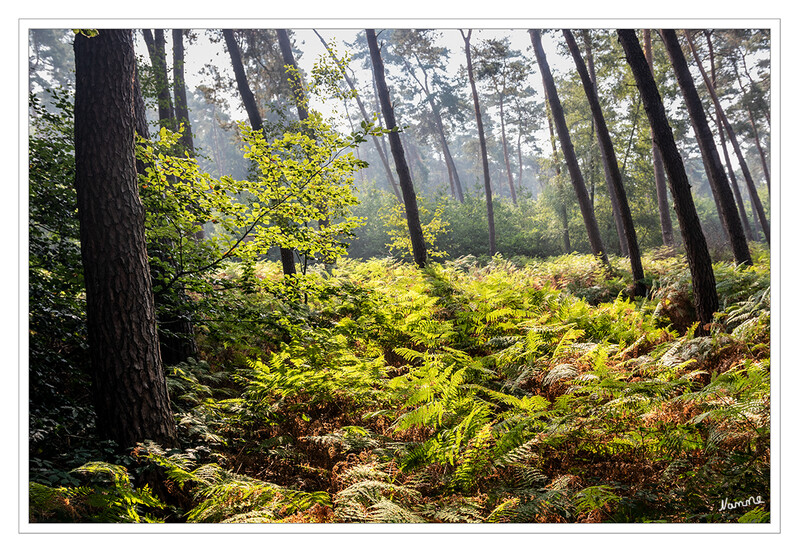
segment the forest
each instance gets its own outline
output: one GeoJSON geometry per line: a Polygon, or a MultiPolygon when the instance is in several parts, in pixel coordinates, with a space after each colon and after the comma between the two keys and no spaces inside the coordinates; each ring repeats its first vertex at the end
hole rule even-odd
{"type": "Polygon", "coordinates": [[[59,29],[31,27],[28,36],[27,159],[27,328],[21,328],[23,420],[28,432],[23,458],[28,524],[166,523],[337,524],[771,524],[771,98],[772,36],[769,28],[621,29],[271,29],[59,29]]]}

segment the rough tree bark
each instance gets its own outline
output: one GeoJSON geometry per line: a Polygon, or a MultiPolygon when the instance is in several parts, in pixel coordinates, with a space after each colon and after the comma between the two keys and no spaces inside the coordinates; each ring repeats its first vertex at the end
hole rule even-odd
{"type": "Polygon", "coordinates": [[[634,284],[633,289],[633,296],[641,296],[646,294],[646,287],[644,283],[644,273],[636,234],[630,210],[609,131],[599,101],[595,84],[584,63],[575,39],[569,30],[564,29],[563,33],[579,74],[594,118],[596,134],[599,143],[609,187],[613,190],[617,203],[618,213],[623,225],[623,236],[626,242],[634,284]]]}
{"type": "MultiPolygon", "coordinates": [[[[660,221],[662,241],[664,246],[673,249],[675,245],[671,213],[668,200],[667,184],[661,154],[655,142],[654,135],[651,136],[652,144],[653,166],[660,221]]],[[[644,29],[643,33],[644,41],[644,53],[651,73],[654,75],[654,63],[651,44],[651,33],[649,29],[644,29]]]]}
{"type": "Polygon", "coordinates": [[[551,72],[542,45],[540,31],[531,28],[529,32],[541,74],[562,150],[576,195],[587,232],[593,254],[610,270],[611,266],[599,230],[595,216],[569,133],[562,107],[560,103],[551,72]]]}
{"type": "MultiPolygon", "coordinates": [[[[710,324],[719,305],[712,263],[700,222],[696,211],[684,165],[672,133],[660,95],[634,30],[619,29],[617,33],[638,88],[649,120],[653,138],[662,155],[679,223],[691,275],[695,309],[700,322],[704,325],[710,324]]],[[[698,328],[699,333],[707,333],[705,326],[698,328]]]]}
{"type": "Polygon", "coordinates": [[[148,439],[169,447],[176,443],[176,429],[169,402],[164,371],[160,356],[153,294],[144,233],[144,210],[139,198],[134,143],[135,113],[135,60],[132,30],[101,30],[92,39],[78,33],[74,43],[76,71],[75,128],[76,187],[87,304],[87,323],[98,434],[127,448],[148,439]]]}
{"type": "Polygon", "coordinates": [[[415,192],[397,126],[385,79],[385,71],[376,36],[374,29],[365,29],[378,96],[387,129],[392,130],[389,134],[389,141],[396,169],[405,207],[414,261],[421,269],[427,264],[427,254],[421,226],[415,192]]]}
{"type": "MultiPolygon", "coordinates": [[[[223,34],[233,67],[238,89],[242,98],[252,129],[256,131],[263,129],[263,122],[254,96],[249,86],[243,64],[239,48],[232,30],[228,29],[224,29],[223,34]]],[[[293,250],[286,248],[280,248],[281,261],[284,275],[291,275],[296,274],[296,266],[293,250]]]]}
{"type": "Polygon", "coordinates": [[[490,169],[488,159],[485,135],[473,67],[470,42],[472,31],[471,29],[466,33],[462,30],[460,31],[464,41],[467,64],[467,70],[471,88],[476,118],[483,170],[484,184],[486,198],[489,241],[489,253],[492,257],[496,252],[496,242],[493,207],[493,202],[490,179],[490,169]]]}
{"type": "Polygon", "coordinates": [[[712,132],[706,118],[703,106],[675,31],[663,28],[661,35],[676,75],[700,149],[711,188],[718,202],[720,218],[730,241],[736,263],[750,265],[752,261],[746,238],[724,167],[721,163],[712,132]]]}

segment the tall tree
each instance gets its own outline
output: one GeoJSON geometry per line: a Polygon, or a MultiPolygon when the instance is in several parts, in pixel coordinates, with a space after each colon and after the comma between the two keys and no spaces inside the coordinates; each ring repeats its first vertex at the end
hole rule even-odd
{"type": "MultiPolygon", "coordinates": [[[[725,112],[712,86],[701,62],[697,57],[697,61],[701,73],[707,85],[712,100],[717,113],[723,124],[736,155],[742,172],[759,221],[767,242],[770,242],[770,230],[769,223],[767,219],[754,182],[734,131],[726,116],[725,112]]],[[[679,48],[675,31],[663,30],[664,40],[668,39],[670,43],[676,43],[679,48]]],[[[687,32],[685,32],[692,50],[695,50],[687,32]]],[[[680,55],[683,51],[680,49],[680,55]]]]}
{"type": "Polygon", "coordinates": [[[374,29],[365,29],[378,96],[386,126],[390,131],[389,136],[389,141],[403,197],[414,259],[417,265],[423,268],[427,262],[427,253],[422,231],[415,191],[414,189],[395,118],[394,113],[385,79],[385,71],[375,31],[374,29]]]}
{"type": "Polygon", "coordinates": [[[74,42],[76,71],[75,120],[75,175],[87,304],[86,310],[98,435],[128,447],[148,438],[168,447],[176,443],[176,429],[170,407],[164,370],[159,349],[154,300],[144,233],[144,211],[139,197],[134,146],[136,69],[132,30],[99,30],[94,38],[78,34],[74,42]]]}
{"type": "Polygon", "coordinates": [[[489,253],[492,257],[496,252],[496,243],[493,204],[492,193],[490,179],[490,169],[487,152],[486,140],[475,77],[471,49],[471,39],[472,31],[470,28],[466,34],[462,29],[460,32],[463,38],[465,45],[464,47],[467,61],[467,72],[471,88],[478,133],[483,170],[484,184],[486,198],[489,241],[489,253]]]}
{"type": "Polygon", "coordinates": [[[581,79],[593,116],[597,136],[609,185],[612,189],[616,198],[618,211],[623,224],[623,230],[631,265],[631,270],[634,282],[633,295],[640,296],[645,294],[644,273],[637,239],[632,217],[610,134],[599,101],[595,84],[583,60],[576,42],[572,34],[568,29],[564,29],[563,33],[581,79]]]}
{"type": "MultiPolygon", "coordinates": [[[[245,107],[252,129],[257,131],[263,129],[263,121],[254,96],[248,82],[243,63],[240,50],[232,29],[224,29],[223,34],[233,67],[238,89],[245,107]]],[[[280,247],[281,261],[284,275],[291,275],[296,274],[296,266],[293,249],[280,247]]]]}
{"type": "Polygon", "coordinates": [[[176,131],[177,129],[175,122],[174,110],[170,92],[166,59],[166,46],[164,30],[155,28],[154,32],[149,29],[143,29],[142,31],[148,51],[151,62],[156,89],[159,121],[161,127],[176,131]]]}
{"type": "Polygon", "coordinates": [[[183,39],[185,34],[183,29],[172,29],[173,56],[173,85],[174,107],[176,122],[178,126],[183,125],[183,132],[181,136],[181,142],[188,156],[194,157],[194,148],[191,124],[189,115],[186,91],[185,74],[185,52],[183,39]]]}
{"type": "MultiPolygon", "coordinates": [[[[651,143],[656,192],[657,196],[662,240],[664,246],[671,248],[675,247],[672,221],[668,198],[667,186],[662,157],[655,141],[653,133],[651,136],[651,143]]],[[[652,50],[651,37],[651,32],[648,28],[643,30],[644,44],[644,53],[651,73],[654,77],[654,58],[652,50]]]]}
{"type": "Polygon", "coordinates": [[[711,188],[719,206],[719,214],[730,241],[736,263],[750,265],[752,261],[742,224],[736,208],[734,198],[724,168],[721,163],[712,132],[707,121],[702,103],[699,96],[675,31],[663,28],[661,35],[681,89],[702,156],[711,188]]]}
{"type": "Polygon", "coordinates": [[[529,32],[541,74],[557,132],[563,153],[579,205],[593,253],[609,269],[610,263],[599,230],[595,216],[571,139],[562,107],[542,44],[540,32],[530,28],[529,32]]]}
{"type": "Polygon", "coordinates": [[[526,79],[530,71],[529,65],[521,58],[521,52],[510,47],[510,41],[507,37],[502,39],[490,39],[483,41],[482,45],[475,49],[475,58],[476,74],[478,79],[488,81],[492,92],[491,96],[498,109],[500,125],[500,132],[503,155],[511,198],[514,204],[517,204],[517,196],[511,168],[509,146],[506,129],[507,109],[506,105],[512,97],[521,93],[520,86],[526,79]]]}
{"type": "MultiPolygon", "coordinates": [[[[719,304],[712,264],[707,245],[695,207],[684,165],[672,133],[660,95],[634,30],[619,29],[617,33],[636,82],[650,125],[653,137],[662,155],[679,223],[691,275],[695,309],[700,322],[707,325],[711,322],[719,304]]],[[[698,331],[702,333],[707,331],[701,326],[698,331]]]]}
{"type": "Polygon", "coordinates": [[[570,240],[569,231],[568,211],[566,204],[566,193],[562,181],[561,170],[557,146],[557,141],[553,124],[549,101],[545,90],[545,100],[548,126],[551,146],[553,151],[553,156],[555,171],[555,176],[556,192],[558,200],[557,209],[561,219],[562,227],[563,250],[566,255],[572,251],[570,240]]]}
{"type": "MultiPolygon", "coordinates": [[[[613,217],[619,239],[621,256],[630,256],[627,233],[624,221],[623,208],[620,204],[617,189],[613,182],[614,172],[609,155],[616,156],[612,149],[608,152],[600,134],[600,124],[596,122],[596,115],[593,115],[593,125],[600,151],[605,179],[612,210],[613,217]]],[[[590,30],[582,30],[585,47],[585,64],[588,70],[589,82],[595,93],[597,89],[597,82],[593,59],[592,39],[590,30]]],[[[567,37],[567,43],[573,56],[580,56],[580,52],[570,31],[564,29],[564,33],[568,32],[574,45],[574,50],[567,37]]],[[[618,173],[618,165],[614,171],[618,173]]],[[[593,184],[592,186],[592,200],[593,198],[593,184]]]]}

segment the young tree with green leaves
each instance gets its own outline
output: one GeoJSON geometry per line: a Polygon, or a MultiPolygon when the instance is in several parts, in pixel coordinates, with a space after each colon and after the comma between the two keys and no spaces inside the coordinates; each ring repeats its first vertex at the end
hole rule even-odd
{"type": "MultiPolygon", "coordinates": [[[[254,95],[250,87],[244,67],[240,50],[232,29],[224,29],[223,34],[233,67],[237,85],[240,94],[250,121],[250,125],[252,129],[257,131],[263,129],[263,120],[254,95]]],[[[297,273],[294,255],[294,251],[288,248],[282,247],[280,253],[283,271],[286,276],[290,276],[297,273]]]]}

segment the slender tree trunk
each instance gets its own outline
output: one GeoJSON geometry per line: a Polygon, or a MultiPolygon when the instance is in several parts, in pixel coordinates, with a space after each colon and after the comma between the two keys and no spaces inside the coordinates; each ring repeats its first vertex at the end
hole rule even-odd
{"type": "MultiPolygon", "coordinates": [[[[238,89],[240,93],[253,130],[258,131],[263,130],[263,121],[261,116],[254,96],[249,86],[243,64],[239,48],[231,29],[224,29],[223,33],[231,60],[238,89]]],[[[291,275],[296,274],[296,267],[293,250],[281,247],[280,252],[283,271],[284,275],[291,275]]]]}
{"type": "Polygon", "coordinates": [[[480,147],[483,168],[484,184],[486,196],[488,228],[489,238],[489,253],[492,257],[496,252],[496,243],[492,195],[490,179],[490,170],[487,153],[487,149],[485,135],[477,90],[474,75],[471,52],[470,41],[472,32],[471,28],[466,34],[462,29],[460,31],[465,43],[465,50],[467,62],[467,70],[472,93],[480,147]]]}
{"type": "Polygon", "coordinates": [[[546,91],[560,143],[582,214],[592,251],[609,270],[611,266],[598,227],[570,136],[564,114],[542,45],[539,31],[530,28],[529,32],[546,91]]]}
{"type": "MultiPolygon", "coordinates": [[[[749,193],[767,243],[770,243],[770,234],[769,223],[767,219],[755,185],[734,131],[728,120],[719,100],[712,87],[708,84],[708,89],[717,112],[722,121],[739,163],[740,168],[746,182],[749,193]]],[[[698,63],[700,71],[706,83],[709,83],[708,77],[701,63],[698,63]]],[[[693,50],[693,44],[687,32],[685,32],[689,44],[693,50]]],[[[676,33],[670,32],[675,34],[673,40],[676,41],[676,33]]]]}
{"type": "Polygon", "coordinates": [[[76,185],[87,302],[87,324],[98,435],[127,448],[150,438],[166,447],[176,444],[176,427],[172,416],[158,341],[154,301],[144,231],[144,209],[139,198],[134,145],[135,113],[135,60],[132,31],[126,30],[100,30],[97,36],[90,38],[77,34],[74,43],[76,73],[75,132],[76,185]]]}
{"type": "Polygon", "coordinates": [[[573,35],[569,30],[564,29],[563,33],[574,60],[584,88],[592,113],[596,128],[596,134],[599,144],[608,181],[617,199],[619,215],[622,220],[624,237],[627,244],[634,284],[633,296],[641,296],[646,294],[646,287],[644,283],[644,272],[632,217],[618,164],[608,128],[600,105],[594,81],[586,68],[573,35]]]}
{"type": "Polygon", "coordinates": [[[513,204],[517,206],[517,198],[513,180],[513,175],[511,169],[509,151],[505,128],[504,105],[504,100],[501,96],[499,106],[500,116],[501,136],[503,148],[503,153],[507,174],[510,193],[513,204]]]}
{"type": "Polygon", "coordinates": [[[188,156],[194,157],[194,147],[191,126],[187,104],[187,98],[185,80],[185,54],[183,42],[183,29],[172,29],[173,45],[173,78],[174,100],[175,116],[178,125],[183,125],[184,129],[181,140],[188,156]]]}
{"type": "MultiPolygon", "coordinates": [[[[656,145],[654,135],[652,135],[652,145],[653,167],[660,220],[661,232],[663,245],[672,249],[675,245],[671,213],[668,200],[667,184],[663,164],[662,157],[658,148],[656,145]]],[[[651,74],[654,75],[654,64],[651,45],[651,33],[649,29],[644,29],[644,52],[651,74]]]]}
{"type": "Polygon", "coordinates": [[[713,135],[706,118],[702,104],[675,31],[663,28],[661,35],[677,77],[691,120],[702,155],[712,190],[719,204],[719,214],[731,244],[736,264],[752,265],[752,261],[742,224],[736,208],[734,198],[723,166],[720,160],[713,135]]]}
{"type": "MultiPolygon", "coordinates": [[[[627,235],[626,235],[620,203],[615,187],[612,183],[612,177],[610,173],[609,161],[606,153],[602,146],[602,141],[599,137],[599,126],[595,123],[593,126],[596,138],[600,146],[600,152],[605,180],[612,209],[613,217],[619,241],[621,255],[627,257],[630,255],[627,235]]],[[[596,75],[594,67],[590,31],[584,30],[582,34],[585,46],[586,55],[585,60],[592,87],[596,90],[596,75]]],[[[576,51],[579,56],[579,48],[576,51]]],[[[593,192],[592,194],[592,205],[593,203],[593,192]]]]}
{"type": "MultiPolygon", "coordinates": [[[[643,101],[645,110],[649,119],[654,141],[661,152],[668,178],[691,274],[695,308],[700,322],[704,325],[711,323],[719,304],[711,258],[691,194],[690,185],[658,90],[646,59],[642,51],[634,30],[619,29],[617,32],[643,101]]],[[[697,332],[704,333],[708,331],[705,327],[700,327],[697,332]]]]}
{"type": "Polygon", "coordinates": [[[172,102],[170,94],[170,89],[167,70],[165,46],[165,37],[163,29],[155,29],[154,33],[149,29],[143,29],[142,31],[148,51],[153,69],[155,81],[157,89],[157,101],[160,125],[173,131],[177,130],[172,102]]]}
{"type": "Polygon", "coordinates": [[[397,170],[400,187],[402,191],[414,259],[415,263],[422,269],[427,263],[427,254],[421,226],[415,192],[404,152],[385,80],[385,73],[383,63],[374,29],[365,29],[366,35],[369,48],[376,88],[382,111],[388,129],[390,129],[389,140],[394,161],[397,170]]]}
{"type": "Polygon", "coordinates": [[[561,173],[560,162],[558,156],[557,144],[552,119],[548,96],[545,89],[545,97],[547,114],[547,118],[551,144],[553,153],[556,175],[557,194],[559,199],[558,208],[562,224],[562,234],[564,253],[569,254],[572,250],[570,242],[568,218],[568,211],[566,205],[566,193],[561,178],[561,173]]]}

